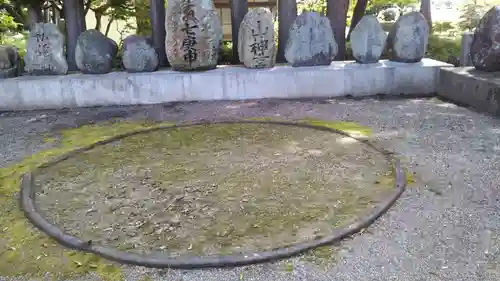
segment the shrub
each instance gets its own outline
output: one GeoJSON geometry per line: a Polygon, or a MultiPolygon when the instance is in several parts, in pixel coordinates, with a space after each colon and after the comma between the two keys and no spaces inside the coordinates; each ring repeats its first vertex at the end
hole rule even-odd
{"type": "Polygon", "coordinates": [[[473,3],[469,3],[471,4],[466,4],[462,9],[459,23],[459,27],[463,30],[467,30],[472,31],[478,24],[481,18],[481,16],[484,12],[485,8],[484,6],[473,3]]]}
{"type": "Polygon", "coordinates": [[[459,57],[461,49],[461,38],[452,38],[440,37],[435,35],[431,35],[429,39],[429,43],[426,57],[428,57],[437,60],[451,63],[455,59],[459,57]]]}
{"type": "MultiPolygon", "coordinates": [[[[232,51],[233,45],[231,41],[224,41],[219,51],[219,59],[218,64],[227,65],[227,64],[231,64],[232,58],[232,51]]],[[[237,48],[236,46],[233,47],[237,48]]]]}
{"type": "Polygon", "coordinates": [[[437,22],[433,23],[432,31],[437,32],[443,33],[441,32],[447,32],[456,28],[453,24],[454,23],[447,21],[443,21],[445,22],[437,22]]]}

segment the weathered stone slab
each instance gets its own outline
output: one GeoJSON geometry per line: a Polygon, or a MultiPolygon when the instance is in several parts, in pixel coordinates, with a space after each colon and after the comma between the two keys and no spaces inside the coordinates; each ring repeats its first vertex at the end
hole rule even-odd
{"type": "Polygon", "coordinates": [[[19,75],[19,57],[18,50],[13,46],[0,45],[0,78],[8,78],[15,77],[19,75]]]}
{"type": "Polygon", "coordinates": [[[112,70],[113,64],[113,60],[118,50],[117,44],[111,39],[107,37],[99,31],[94,29],[90,29],[83,32],[79,35],[75,52],[75,60],[79,70],[86,74],[103,74],[108,73],[112,70]]]}
{"type": "Polygon", "coordinates": [[[483,112],[495,116],[500,117],[500,80],[496,73],[480,71],[472,67],[451,67],[449,68],[442,68],[440,72],[439,78],[438,95],[461,105],[470,107],[479,112],[483,112]]]}
{"type": "Polygon", "coordinates": [[[475,29],[474,36],[470,50],[470,55],[472,63],[477,70],[492,72],[495,71],[500,71],[500,6],[495,6],[486,13],[480,21],[477,28],[475,29]]]}
{"type": "Polygon", "coordinates": [[[37,75],[63,75],[67,73],[68,67],[64,52],[64,48],[65,38],[56,25],[51,23],[36,23],[31,30],[28,36],[26,52],[24,58],[25,66],[25,70],[28,74],[37,75]]]}
{"type": "Polygon", "coordinates": [[[328,18],[321,16],[315,12],[304,12],[296,18],[289,32],[289,36],[285,52],[285,59],[295,67],[306,66],[325,65],[329,65],[333,60],[338,51],[338,46],[334,38],[333,32],[328,18]]]}
{"type": "Polygon", "coordinates": [[[219,48],[221,44],[223,36],[222,27],[220,19],[211,0],[171,0],[166,11],[166,52],[168,60],[174,70],[186,71],[193,70],[206,70],[216,68],[219,55],[219,48]]]}
{"type": "Polygon", "coordinates": [[[274,39],[274,26],[272,14],[268,8],[257,8],[248,12],[243,19],[239,28],[238,53],[241,62],[248,68],[269,68],[275,66],[276,51],[276,47],[274,39]]]}
{"type": "Polygon", "coordinates": [[[131,35],[124,39],[123,44],[123,52],[122,59],[124,67],[128,72],[152,72],[157,70],[159,63],[158,55],[153,46],[150,38],[145,37],[136,35],[131,35]]]}
{"type": "Polygon", "coordinates": [[[388,38],[389,47],[392,51],[391,56],[392,61],[408,63],[413,63],[421,61],[426,52],[429,38],[429,26],[424,16],[418,12],[411,12],[401,16],[396,22],[390,32],[388,38]]]}
{"type": "Polygon", "coordinates": [[[350,39],[353,56],[358,63],[374,63],[378,62],[385,48],[387,36],[381,25],[375,16],[369,15],[365,15],[352,31],[350,39]]]}

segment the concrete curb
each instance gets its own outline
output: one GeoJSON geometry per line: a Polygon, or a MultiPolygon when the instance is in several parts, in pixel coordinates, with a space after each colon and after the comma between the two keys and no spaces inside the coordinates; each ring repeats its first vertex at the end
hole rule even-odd
{"type": "Polygon", "coordinates": [[[500,78],[495,72],[484,72],[476,70],[472,67],[462,67],[458,68],[444,68],[441,70],[438,88],[438,95],[461,105],[469,106],[477,111],[487,113],[494,116],[500,116],[500,78]]]}
{"type": "Polygon", "coordinates": [[[214,70],[203,72],[178,72],[166,70],[149,73],[135,73],[117,72],[101,75],[93,75],[75,74],[63,76],[24,76],[0,81],[0,110],[53,109],[72,107],[79,107],[150,104],[185,101],[220,100],[237,100],[271,98],[310,98],[314,97],[367,96],[378,94],[396,95],[429,94],[436,94],[439,77],[439,68],[452,65],[430,59],[425,59],[420,62],[411,64],[392,62],[384,60],[374,64],[359,64],[352,61],[344,62],[334,62],[329,66],[304,67],[278,66],[268,69],[250,69],[234,66],[221,66],[214,70]]]}

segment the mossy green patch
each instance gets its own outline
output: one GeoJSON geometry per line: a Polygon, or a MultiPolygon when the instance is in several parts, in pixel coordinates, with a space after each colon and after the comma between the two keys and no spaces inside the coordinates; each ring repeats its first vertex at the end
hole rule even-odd
{"type": "Polygon", "coordinates": [[[290,261],[285,261],[281,262],[281,265],[284,271],[289,272],[293,272],[294,268],[294,266],[292,262],[290,261]]]}
{"type": "MultiPolygon", "coordinates": [[[[133,130],[154,126],[141,123],[104,123],[106,124],[84,126],[76,129],[62,131],[62,137],[59,144],[52,148],[27,157],[22,161],[9,167],[0,169],[0,219],[0,276],[11,276],[42,277],[48,274],[57,281],[68,277],[83,275],[94,271],[104,280],[122,280],[121,271],[117,265],[109,263],[94,255],[64,249],[42,233],[32,227],[24,217],[18,205],[17,195],[19,188],[19,179],[22,174],[46,162],[71,150],[81,147],[133,130]]],[[[48,141],[52,142],[56,140],[52,137],[48,137],[48,141]]]]}
{"type": "MultiPolygon", "coordinates": [[[[362,136],[367,137],[372,135],[372,129],[366,126],[361,125],[355,122],[339,121],[333,121],[323,120],[312,118],[305,118],[297,121],[300,123],[304,123],[317,126],[321,126],[330,128],[345,132],[354,136],[362,136]]],[[[246,120],[265,121],[285,121],[278,118],[268,117],[256,117],[254,118],[249,118],[246,120]]]]}
{"type": "Polygon", "coordinates": [[[139,280],[142,281],[153,281],[153,278],[149,275],[145,275],[139,280]]]}
{"type": "Polygon", "coordinates": [[[328,246],[323,246],[313,249],[307,253],[302,256],[303,259],[307,261],[317,265],[318,266],[326,266],[336,262],[339,254],[340,247],[336,245],[326,245],[328,246]]]}
{"type": "Polygon", "coordinates": [[[306,118],[299,122],[307,123],[313,125],[326,127],[334,129],[345,132],[354,136],[363,136],[367,137],[372,135],[372,129],[354,122],[338,121],[330,121],[322,120],[311,118],[306,118]]]}
{"type": "MultiPolygon", "coordinates": [[[[47,136],[46,141],[54,144],[53,148],[42,151],[26,158],[22,161],[9,167],[0,169],[0,221],[0,276],[15,276],[42,277],[47,273],[57,280],[61,280],[71,276],[80,276],[94,271],[104,280],[122,280],[122,275],[120,269],[116,264],[109,263],[94,255],[77,252],[64,249],[34,228],[26,221],[17,203],[17,193],[19,189],[19,177],[24,173],[54,158],[74,149],[88,145],[121,134],[138,129],[166,125],[163,124],[128,123],[116,122],[84,126],[79,128],[61,131],[59,137],[47,136]]],[[[300,120],[315,125],[325,126],[351,133],[369,136],[372,131],[368,128],[352,122],[334,122],[312,119],[300,120]]],[[[176,135],[169,141],[175,141],[184,146],[190,146],[207,141],[206,136],[196,134],[176,135]]],[[[192,176],[194,172],[185,168],[168,171],[168,177],[172,179],[179,179],[192,176]]],[[[217,133],[216,139],[225,139],[239,135],[238,131],[222,129],[218,131],[211,130],[210,134],[217,133]]],[[[312,253],[316,260],[335,255],[334,251],[321,248],[312,253]]],[[[364,206],[346,204],[344,212],[348,213],[364,206]]],[[[273,220],[262,217],[261,226],[273,224],[273,220]]],[[[114,158],[111,152],[109,161],[120,161],[121,154],[117,154],[114,158]]],[[[313,218],[319,214],[308,214],[299,220],[313,218]]],[[[251,231],[257,231],[259,226],[247,229],[251,231]]],[[[277,120],[273,118],[262,118],[259,120],[277,120]]],[[[133,153],[136,148],[130,148],[129,153],[133,153]]],[[[369,204],[369,199],[359,201],[369,204]]],[[[291,221],[292,226],[299,221],[291,221]]],[[[389,180],[390,174],[383,178],[389,180]]],[[[192,250],[196,250],[195,244],[192,250]]]]}
{"type": "Polygon", "coordinates": [[[113,145],[101,146],[43,171],[39,179],[44,187],[44,196],[38,199],[39,206],[55,224],[66,227],[69,232],[94,241],[104,236],[114,238],[104,244],[128,250],[154,251],[163,246],[180,254],[218,254],[239,245],[249,250],[261,250],[296,242],[299,236],[310,237],[353,218],[374,203],[374,194],[387,191],[383,185],[374,193],[368,179],[374,172],[388,167],[382,157],[362,144],[338,144],[330,132],[286,126],[251,124],[224,124],[220,125],[199,125],[187,128],[177,128],[129,137],[113,145]],[[136,231],[135,226],[100,232],[100,227],[88,228],[88,223],[102,224],[102,229],[108,229],[109,222],[119,222],[121,217],[129,219],[127,214],[115,214],[116,207],[110,208],[106,200],[116,201],[116,198],[128,198],[126,210],[138,221],[142,228],[136,231]],[[81,213],[94,206],[100,215],[98,221],[88,221],[84,224],[79,223],[81,213]],[[179,215],[183,228],[171,226],[166,230],[159,228],[159,222],[179,215]],[[357,176],[364,182],[358,187],[346,173],[357,176]],[[309,233],[305,224],[314,224],[319,233],[309,233]],[[156,214],[154,219],[147,219],[148,224],[143,224],[146,214],[156,214]],[[365,160],[374,161],[372,165],[365,168],[365,160]],[[144,206],[145,200],[157,203],[144,206]],[[339,171],[327,167],[345,167],[339,171]],[[359,169],[367,169],[363,177],[359,169]],[[177,199],[171,203],[168,198],[177,199]],[[84,185],[85,191],[79,192],[84,185]]]}
{"type": "Polygon", "coordinates": [[[278,118],[268,117],[250,117],[252,118],[248,118],[245,120],[262,121],[285,121],[283,120],[278,118]]]}

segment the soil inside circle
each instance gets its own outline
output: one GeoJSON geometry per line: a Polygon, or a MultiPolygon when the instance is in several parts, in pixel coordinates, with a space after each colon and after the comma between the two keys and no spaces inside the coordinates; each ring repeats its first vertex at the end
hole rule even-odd
{"type": "Polygon", "coordinates": [[[133,252],[144,253],[163,251],[173,255],[202,255],[227,254],[276,248],[330,234],[333,229],[356,218],[367,211],[393,190],[392,164],[382,155],[365,144],[334,133],[307,128],[265,124],[241,124],[200,125],[156,131],[141,134],[95,148],[40,171],[36,175],[37,193],[36,204],[41,213],[51,222],[70,234],[95,243],[133,252]]]}

